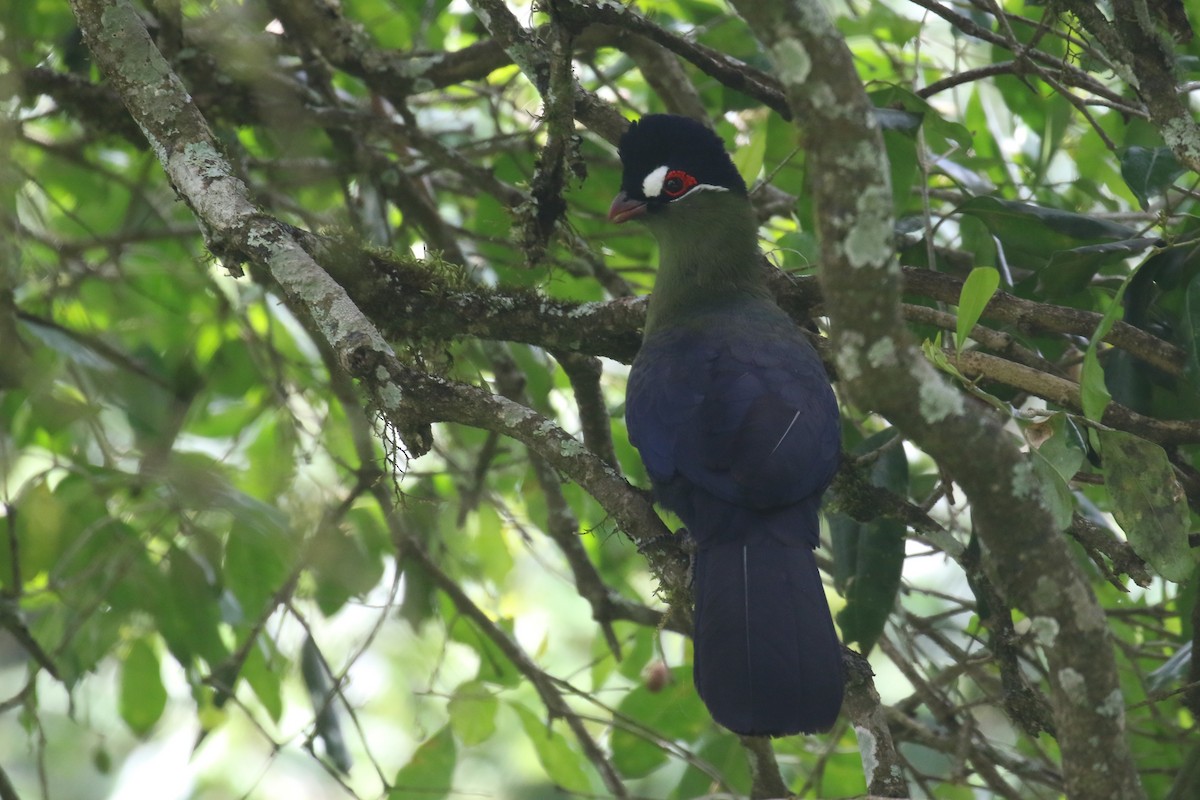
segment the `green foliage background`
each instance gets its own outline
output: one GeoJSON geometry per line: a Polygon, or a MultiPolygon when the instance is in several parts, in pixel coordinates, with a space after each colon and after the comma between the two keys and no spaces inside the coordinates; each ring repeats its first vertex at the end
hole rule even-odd
{"type": "MultiPolygon", "coordinates": [[[[147,784],[161,797],[494,797],[607,796],[594,756],[545,696],[556,691],[634,796],[676,798],[750,792],[751,775],[738,738],[714,726],[691,687],[689,649],[644,558],[597,501],[511,440],[481,428],[435,424],[432,451],[414,460],[259,266],[209,240],[91,60],[66,3],[7,3],[0,20],[0,642],[0,772],[17,797],[133,797],[147,784]],[[506,633],[521,659],[488,635],[506,633]]],[[[878,111],[892,172],[901,263],[927,276],[911,293],[907,316],[933,359],[1037,453],[1035,472],[1109,616],[1135,755],[1149,796],[1193,797],[1196,751],[1185,748],[1200,702],[1191,660],[1200,479],[1200,294],[1195,175],[1176,159],[1130,89],[1072,15],[1035,3],[945,5],[901,2],[831,5],[878,111]],[[995,269],[1001,293],[1027,301],[1024,316],[998,317],[984,309],[994,284],[967,276],[981,266],[995,269]],[[957,307],[989,330],[955,330],[957,307]],[[1028,369],[1016,377],[980,354],[1028,369]],[[964,20],[1008,44],[986,42],[964,20]],[[1050,60],[1017,54],[1018,42],[1050,60]]],[[[617,467],[635,485],[649,485],[622,427],[625,350],[565,344],[550,317],[519,342],[481,335],[454,304],[473,291],[492,304],[621,303],[653,285],[653,244],[644,231],[605,220],[620,175],[611,140],[580,125],[567,156],[566,216],[545,242],[531,233],[529,197],[548,135],[539,92],[466,2],[346,0],[326,20],[346,48],[288,21],[306,2],[178,2],[138,6],[264,212],[334,242],[325,266],[340,276],[380,264],[408,276],[427,319],[400,293],[377,298],[376,323],[397,331],[396,352],[416,369],[506,395],[577,435],[599,416],[617,467]],[[597,395],[581,389],[582,356],[605,356],[597,395]]],[[[848,472],[830,502],[829,595],[847,642],[868,653],[913,796],[1053,798],[1063,791],[1056,740],[1004,704],[1014,679],[1045,703],[1037,626],[976,594],[970,512],[951,477],[875,415],[845,407],[848,472]],[[845,495],[855,476],[933,524],[920,530],[886,503],[867,515],[845,495]],[[1013,619],[1002,658],[988,616],[1013,619]]],[[[705,109],[764,207],[763,245],[811,311],[817,255],[803,144],[791,122],[702,69],[613,26],[588,25],[575,32],[575,78],[622,114],[705,109]]],[[[867,791],[853,727],[844,721],[828,735],[774,742],[785,782],[800,796],[850,797],[867,791]]],[[[770,64],[742,23],[718,0],[641,1],[629,7],[676,36],[769,73],[770,64]]],[[[1172,43],[1180,84],[1198,79],[1200,43],[1172,43]]],[[[543,10],[512,2],[515,19],[548,37],[556,30],[543,10]]],[[[613,341],[637,342],[631,326],[613,341]]]]}

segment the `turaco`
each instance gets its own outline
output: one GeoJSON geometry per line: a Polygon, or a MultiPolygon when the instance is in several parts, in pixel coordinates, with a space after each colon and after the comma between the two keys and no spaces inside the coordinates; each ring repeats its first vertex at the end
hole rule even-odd
{"type": "Polygon", "coordinates": [[[617,224],[635,219],[646,224],[659,244],[659,266],[640,349],[629,377],[626,408],[627,429],[647,468],[658,503],[680,516],[694,540],[694,674],[696,689],[717,722],[738,734],[778,736],[829,729],[837,718],[844,693],[839,645],[812,550],[819,545],[818,507],[840,459],[839,412],[823,366],[807,338],[771,298],[758,245],[757,224],[745,184],[716,134],[698,122],[674,115],[649,115],[632,124],[618,144],[624,179],[608,215],[617,224]]]}

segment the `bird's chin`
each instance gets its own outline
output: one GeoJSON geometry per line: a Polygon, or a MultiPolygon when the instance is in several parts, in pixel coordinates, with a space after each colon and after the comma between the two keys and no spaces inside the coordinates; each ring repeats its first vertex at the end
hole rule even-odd
{"type": "Polygon", "coordinates": [[[628,197],[625,192],[620,192],[613,201],[608,212],[608,220],[619,224],[642,216],[648,211],[646,202],[628,197]]]}

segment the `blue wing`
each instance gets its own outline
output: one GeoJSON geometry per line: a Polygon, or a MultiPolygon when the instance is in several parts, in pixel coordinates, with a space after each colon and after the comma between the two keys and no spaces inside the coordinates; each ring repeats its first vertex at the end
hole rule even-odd
{"type": "Polygon", "coordinates": [[[722,506],[761,512],[784,509],[820,495],[836,471],[839,452],[839,427],[837,405],[818,355],[793,324],[754,325],[752,320],[736,319],[736,326],[715,324],[680,326],[657,335],[647,342],[634,364],[627,393],[626,418],[631,441],[639,450],[662,503],[679,514],[691,528],[700,522],[700,516],[722,506]]]}

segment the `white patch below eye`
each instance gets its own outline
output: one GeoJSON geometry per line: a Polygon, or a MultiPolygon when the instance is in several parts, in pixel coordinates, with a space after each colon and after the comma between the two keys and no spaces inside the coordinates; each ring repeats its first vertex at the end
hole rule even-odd
{"type": "Polygon", "coordinates": [[[655,169],[646,175],[642,184],[643,195],[647,198],[658,197],[661,193],[664,181],[668,172],[668,166],[664,165],[655,169]]]}

